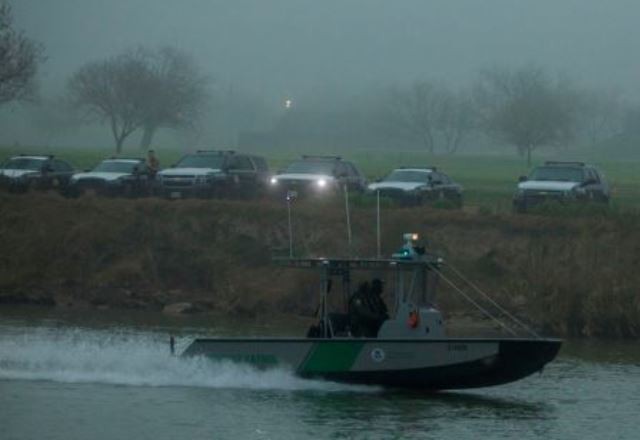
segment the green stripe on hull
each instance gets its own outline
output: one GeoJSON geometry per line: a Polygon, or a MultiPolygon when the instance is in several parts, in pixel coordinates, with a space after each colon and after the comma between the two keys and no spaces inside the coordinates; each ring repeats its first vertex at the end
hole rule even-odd
{"type": "Polygon", "coordinates": [[[358,341],[334,341],[330,342],[321,342],[315,343],[306,359],[299,370],[299,373],[307,374],[333,372],[340,372],[349,371],[353,365],[364,345],[364,342],[358,341]]]}

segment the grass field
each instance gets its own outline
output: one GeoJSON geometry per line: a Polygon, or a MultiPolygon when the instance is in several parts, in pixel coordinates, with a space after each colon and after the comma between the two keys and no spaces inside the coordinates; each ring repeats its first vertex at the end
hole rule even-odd
{"type": "MultiPolygon", "coordinates": [[[[426,152],[416,151],[407,152],[386,150],[354,150],[341,154],[346,158],[353,160],[370,179],[380,178],[395,166],[408,165],[437,166],[465,187],[465,205],[473,207],[479,207],[495,212],[503,212],[511,208],[511,198],[515,188],[518,176],[528,174],[528,168],[524,160],[507,150],[502,155],[490,154],[430,155],[426,152]]],[[[582,160],[597,165],[605,174],[613,190],[612,205],[613,209],[634,210],[640,209],[640,161],[606,160],[602,158],[602,154],[596,155],[587,153],[586,157],[581,157],[573,150],[569,156],[575,160],[577,156],[582,160]]],[[[26,153],[50,153],[69,160],[79,169],[93,168],[100,160],[113,155],[112,149],[89,148],[85,149],[73,148],[30,149],[26,147],[0,147],[0,161],[13,154],[26,153]]],[[[281,150],[270,152],[260,152],[268,158],[273,171],[284,168],[289,161],[298,157],[302,153],[314,153],[281,150]]],[[[184,153],[176,149],[155,149],[164,167],[175,163],[184,153]]],[[[536,157],[538,164],[546,159],[558,159],[558,153],[549,149],[549,155],[545,158],[542,152],[536,157]]],[[[123,152],[125,156],[139,156],[144,155],[136,148],[123,152]]]]}

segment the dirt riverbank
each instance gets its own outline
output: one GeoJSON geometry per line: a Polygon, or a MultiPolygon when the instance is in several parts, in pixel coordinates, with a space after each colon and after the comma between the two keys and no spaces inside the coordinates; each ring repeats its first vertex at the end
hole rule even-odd
{"type": "MultiPolygon", "coordinates": [[[[286,209],[275,202],[239,202],[204,200],[169,201],[156,199],[131,200],[91,198],[68,200],[52,194],[0,195],[0,304],[30,303],[73,308],[134,308],[154,310],[187,307],[188,312],[212,312],[246,316],[277,313],[311,316],[317,307],[313,275],[272,266],[270,257],[287,253],[288,242],[286,209]]],[[[536,323],[541,330],[554,334],[626,337],[640,336],[640,220],[636,217],[571,218],[485,214],[424,208],[385,208],[383,212],[383,252],[389,255],[399,245],[402,232],[417,231],[428,238],[428,246],[522,318],[536,323]]],[[[296,255],[319,256],[348,254],[344,214],[341,203],[302,201],[294,205],[296,255]]],[[[353,208],[353,255],[368,256],[375,254],[375,213],[373,208],[353,208]]],[[[437,302],[448,313],[466,313],[468,306],[443,284],[437,302]]]]}

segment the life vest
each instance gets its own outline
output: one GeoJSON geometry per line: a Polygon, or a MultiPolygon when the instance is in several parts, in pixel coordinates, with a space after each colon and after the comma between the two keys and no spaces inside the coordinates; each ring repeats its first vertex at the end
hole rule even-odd
{"type": "Polygon", "coordinates": [[[417,310],[414,310],[409,313],[409,316],[407,322],[408,327],[414,329],[418,327],[420,319],[419,314],[417,310]]]}

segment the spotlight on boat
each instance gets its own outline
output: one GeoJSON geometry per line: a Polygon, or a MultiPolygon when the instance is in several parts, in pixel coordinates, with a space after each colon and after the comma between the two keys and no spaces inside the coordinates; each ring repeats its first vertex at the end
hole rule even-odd
{"type": "Polygon", "coordinates": [[[418,241],[419,237],[419,234],[415,233],[404,233],[403,236],[403,238],[405,242],[405,244],[414,244],[412,243],[418,241]]]}
{"type": "Polygon", "coordinates": [[[320,188],[324,188],[326,186],[327,182],[325,179],[319,179],[318,181],[317,179],[317,184],[320,188]]]}
{"type": "Polygon", "coordinates": [[[401,249],[397,252],[392,255],[392,258],[406,260],[410,260],[419,255],[424,255],[425,251],[424,247],[419,247],[415,245],[420,236],[416,233],[405,233],[403,235],[404,243],[401,249]]]}

